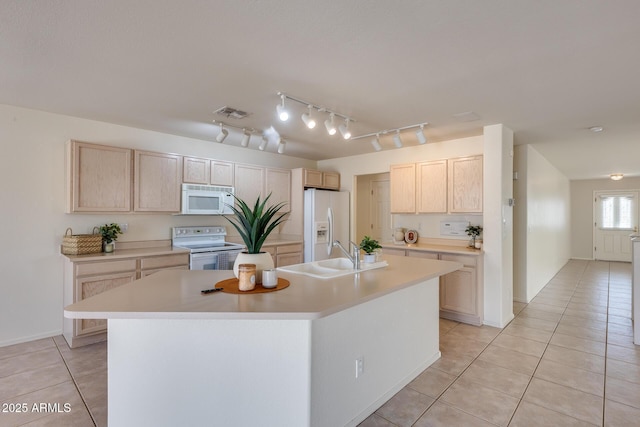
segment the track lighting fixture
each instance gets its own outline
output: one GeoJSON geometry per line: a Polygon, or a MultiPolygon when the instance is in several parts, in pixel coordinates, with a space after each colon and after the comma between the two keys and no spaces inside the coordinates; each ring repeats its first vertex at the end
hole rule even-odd
{"type": "Polygon", "coordinates": [[[379,141],[379,135],[376,135],[374,139],[371,142],[372,145],[376,152],[377,151],[381,151],[382,148],[379,141]]]}
{"type": "Polygon", "coordinates": [[[325,126],[327,131],[329,135],[333,136],[336,132],[336,128],[334,124],[334,113],[330,113],[330,115],[329,119],[325,120],[325,126]]]}
{"type": "Polygon", "coordinates": [[[285,150],[286,143],[284,140],[280,139],[280,140],[277,147],[277,151],[279,154],[283,154],[285,150]]]}
{"type": "Polygon", "coordinates": [[[301,118],[307,127],[307,128],[311,129],[315,128],[316,124],[316,120],[311,116],[312,106],[313,105],[309,105],[308,108],[309,112],[302,114],[301,118]]]}
{"type": "Polygon", "coordinates": [[[345,140],[347,140],[351,138],[351,133],[349,129],[349,119],[345,119],[345,123],[346,124],[340,125],[339,129],[341,134],[345,140]]]}
{"type": "Polygon", "coordinates": [[[219,143],[223,143],[223,142],[226,138],[228,135],[228,130],[224,129],[223,125],[221,123],[220,126],[220,131],[216,137],[216,141],[219,143]]]}
{"type": "Polygon", "coordinates": [[[403,144],[401,140],[399,130],[397,130],[395,135],[393,137],[394,144],[396,147],[397,148],[402,148],[403,146],[403,144]]]}
{"type": "Polygon", "coordinates": [[[289,117],[289,115],[286,109],[285,108],[285,96],[286,95],[282,94],[280,95],[281,99],[281,103],[277,105],[276,109],[277,111],[278,116],[281,121],[287,121],[289,117]]]}
{"type": "Polygon", "coordinates": [[[250,132],[245,129],[243,129],[243,136],[241,141],[241,145],[242,147],[246,147],[249,145],[250,139],[250,132]]]}
{"type": "Polygon", "coordinates": [[[416,132],[416,134],[419,144],[425,144],[427,141],[426,137],[424,133],[424,125],[420,125],[419,131],[418,129],[416,132]]]}
{"type": "Polygon", "coordinates": [[[262,140],[258,148],[259,150],[264,151],[267,145],[268,141],[267,137],[263,135],[262,140]]]}

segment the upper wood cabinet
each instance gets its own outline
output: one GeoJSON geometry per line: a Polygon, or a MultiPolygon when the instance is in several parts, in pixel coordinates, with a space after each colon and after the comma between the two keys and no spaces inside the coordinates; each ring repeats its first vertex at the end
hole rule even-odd
{"type": "Polygon", "coordinates": [[[211,160],[211,171],[210,184],[214,185],[225,186],[234,186],[234,164],[230,162],[226,162],[215,160],[211,160]]]}
{"type": "Polygon", "coordinates": [[[202,158],[183,156],[183,173],[182,182],[186,183],[201,184],[205,185],[209,184],[210,178],[211,160],[202,158]]]}
{"type": "Polygon", "coordinates": [[[404,164],[392,165],[390,169],[390,199],[391,213],[416,213],[416,163],[410,164],[404,164]]]}
{"type": "Polygon", "coordinates": [[[391,213],[482,213],[483,161],[483,155],[464,157],[418,163],[391,165],[390,170],[391,213]]]}
{"type": "Polygon", "coordinates": [[[291,188],[291,171],[284,169],[266,168],[265,171],[264,196],[271,194],[269,201],[270,206],[283,202],[287,203],[283,207],[280,212],[290,212],[291,188]]]}
{"type": "Polygon", "coordinates": [[[134,210],[138,212],[179,212],[181,205],[182,158],[182,156],[178,155],[135,150],[134,155],[134,210]]]}
{"type": "Polygon", "coordinates": [[[336,172],[325,172],[317,170],[308,169],[304,169],[304,175],[303,186],[307,188],[319,188],[324,189],[339,190],[340,186],[340,174],[336,172]]]}
{"type": "Polygon", "coordinates": [[[132,150],[124,148],[105,146],[70,140],[67,144],[67,212],[129,212],[131,208],[131,191],[132,175],[131,171],[132,159],[132,150]]]}
{"type": "Polygon", "coordinates": [[[258,197],[263,198],[265,169],[262,167],[252,165],[240,164],[235,164],[234,179],[235,195],[246,202],[250,206],[252,207],[258,197]]]}
{"type": "Polygon", "coordinates": [[[447,160],[429,161],[416,164],[417,202],[417,213],[447,213],[447,160]]]}
{"type": "Polygon", "coordinates": [[[483,209],[483,156],[472,156],[470,157],[449,159],[448,170],[449,206],[449,212],[454,213],[481,213],[483,209]]]}

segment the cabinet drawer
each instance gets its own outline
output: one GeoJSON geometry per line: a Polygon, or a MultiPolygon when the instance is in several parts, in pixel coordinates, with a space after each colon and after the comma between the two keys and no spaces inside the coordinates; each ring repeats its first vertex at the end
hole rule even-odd
{"type": "Polygon", "coordinates": [[[284,254],[289,253],[302,252],[303,248],[302,249],[302,244],[292,244],[290,245],[283,245],[277,246],[276,251],[277,254],[284,254]]]}
{"type": "Polygon", "coordinates": [[[412,250],[408,250],[407,252],[407,256],[411,257],[415,257],[428,259],[432,259],[436,260],[438,259],[438,255],[437,253],[421,251],[412,250]]]}
{"type": "Polygon", "coordinates": [[[475,267],[477,263],[477,257],[475,256],[456,255],[452,254],[441,254],[439,259],[446,261],[450,261],[462,263],[466,267],[475,267]]]}
{"type": "Polygon", "coordinates": [[[136,271],[136,259],[121,259],[123,260],[100,262],[77,263],[75,266],[75,272],[76,276],[94,275],[101,274],[105,274],[128,271],[136,271]]]}
{"type": "Polygon", "coordinates": [[[404,256],[406,255],[406,253],[405,249],[387,248],[383,248],[382,251],[383,254],[391,255],[404,256]]]}
{"type": "Polygon", "coordinates": [[[170,267],[166,268],[162,268],[149,270],[145,270],[140,272],[140,277],[142,278],[158,272],[160,271],[169,270],[189,270],[189,266],[187,265],[180,265],[178,266],[170,267]]]}
{"type": "Polygon", "coordinates": [[[301,251],[296,253],[291,253],[281,254],[277,255],[276,260],[276,267],[280,267],[302,263],[302,255],[301,251]]]}
{"type": "Polygon", "coordinates": [[[169,267],[187,265],[189,264],[189,254],[179,254],[159,256],[144,258],[141,259],[141,270],[169,267]]]}

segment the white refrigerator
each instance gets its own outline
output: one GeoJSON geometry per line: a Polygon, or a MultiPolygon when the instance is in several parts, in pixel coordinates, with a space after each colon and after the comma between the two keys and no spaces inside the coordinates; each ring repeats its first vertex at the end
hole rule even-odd
{"type": "Polygon", "coordinates": [[[345,248],[349,248],[349,237],[350,205],[349,192],[343,191],[334,191],[315,189],[307,189],[304,193],[304,262],[314,261],[344,256],[339,248],[331,246],[334,240],[338,240],[345,248]]]}

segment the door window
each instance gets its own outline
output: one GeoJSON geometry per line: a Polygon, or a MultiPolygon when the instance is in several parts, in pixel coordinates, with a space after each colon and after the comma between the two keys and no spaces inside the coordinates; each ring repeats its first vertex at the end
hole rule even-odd
{"type": "Polygon", "coordinates": [[[601,196],[601,223],[600,225],[602,229],[617,230],[629,230],[633,229],[633,209],[634,199],[632,195],[617,195],[615,196],[609,195],[607,196],[601,196]]]}

